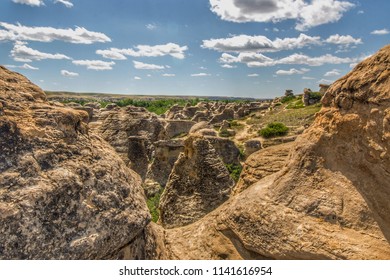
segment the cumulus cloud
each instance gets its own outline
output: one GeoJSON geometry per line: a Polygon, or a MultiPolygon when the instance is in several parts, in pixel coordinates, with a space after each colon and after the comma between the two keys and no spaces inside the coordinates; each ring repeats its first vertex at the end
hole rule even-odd
{"type": "Polygon", "coordinates": [[[198,73],[196,74],[191,74],[192,77],[200,77],[211,76],[211,74],[203,73],[198,73]]]}
{"type": "Polygon", "coordinates": [[[175,77],[175,74],[164,74],[161,76],[166,77],[175,77]]]}
{"type": "Polygon", "coordinates": [[[23,4],[31,6],[35,6],[39,7],[40,6],[44,6],[44,1],[42,0],[12,0],[14,3],[23,4]]]}
{"type": "Polygon", "coordinates": [[[314,0],[310,1],[296,0],[210,0],[211,7],[211,11],[218,15],[221,19],[236,22],[277,22],[289,19],[293,19],[297,20],[296,29],[301,31],[306,30],[312,27],[324,24],[338,21],[343,15],[343,14],[357,5],[347,1],[329,0],[314,0]]]}
{"type": "Polygon", "coordinates": [[[228,64],[224,64],[220,66],[223,68],[232,69],[234,68],[237,68],[237,66],[232,65],[228,64]]]}
{"type": "Polygon", "coordinates": [[[326,72],[324,76],[327,77],[338,76],[342,75],[341,74],[340,70],[336,69],[333,69],[333,70],[326,72]]]}
{"type": "Polygon", "coordinates": [[[133,48],[125,49],[111,48],[108,50],[97,50],[96,53],[106,58],[115,59],[124,59],[128,56],[135,57],[159,57],[168,55],[178,59],[185,59],[185,52],[189,48],[186,46],[181,46],[177,44],[173,43],[169,43],[164,45],[157,45],[153,46],[147,45],[138,45],[133,48]]]}
{"type": "Polygon", "coordinates": [[[273,52],[285,50],[299,49],[307,46],[314,45],[321,45],[321,38],[317,36],[314,37],[303,34],[301,34],[296,38],[286,38],[282,39],[278,38],[273,41],[264,36],[255,36],[241,35],[228,38],[212,39],[203,41],[202,48],[206,48],[211,49],[222,52],[273,52]]]}
{"type": "Polygon", "coordinates": [[[59,29],[51,27],[34,27],[24,26],[20,24],[15,25],[3,22],[0,22],[0,40],[23,41],[28,41],[51,42],[57,40],[71,43],[80,44],[90,44],[98,42],[104,43],[105,42],[111,42],[111,39],[103,33],[90,31],[82,27],[77,27],[74,29],[69,28],[67,29],[59,29]]]}
{"type": "Polygon", "coordinates": [[[26,63],[20,66],[12,65],[5,65],[6,67],[11,68],[16,68],[28,70],[39,70],[39,68],[34,67],[26,63]]]}
{"type": "Polygon", "coordinates": [[[142,78],[138,76],[136,76],[135,75],[134,80],[142,80],[142,78]]]}
{"type": "Polygon", "coordinates": [[[78,73],[72,72],[65,70],[61,70],[61,75],[67,77],[78,77],[79,75],[78,73]]]}
{"type": "Polygon", "coordinates": [[[255,73],[253,74],[249,74],[246,76],[251,77],[258,77],[259,75],[255,73]]]}
{"type": "Polygon", "coordinates": [[[149,30],[154,30],[158,27],[157,26],[156,24],[148,24],[144,26],[149,30]]]}
{"type": "Polygon", "coordinates": [[[57,54],[59,53],[54,54],[46,53],[35,50],[27,46],[27,44],[23,42],[16,42],[12,50],[11,51],[11,56],[15,61],[24,62],[31,62],[35,60],[53,59],[56,60],[67,59],[71,59],[71,58],[63,54],[57,54]]]}
{"type": "Polygon", "coordinates": [[[386,35],[390,33],[390,31],[387,29],[382,29],[380,30],[375,30],[370,33],[370,34],[377,35],[386,35]]]}
{"type": "Polygon", "coordinates": [[[335,56],[328,54],[316,57],[312,57],[302,54],[298,54],[296,53],[286,57],[278,59],[273,59],[265,56],[261,54],[253,53],[240,53],[237,57],[226,53],[223,53],[220,58],[220,62],[225,64],[240,63],[245,63],[249,67],[262,67],[273,66],[282,64],[301,65],[316,66],[320,66],[326,64],[336,64],[353,63],[358,61],[360,59],[354,58],[343,58],[335,56]]]}
{"type": "Polygon", "coordinates": [[[301,68],[303,69],[299,70],[294,68],[287,70],[279,70],[275,73],[278,75],[290,75],[299,74],[303,74],[309,71],[309,69],[301,68]]]}
{"type": "Polygon", "coordinates": [[[363,43],[361,38],[356,39],[349,35],[344,36],[344,35],[335,34],[335,35],[330,36],[329,38],[324,41],[327,43],[341,45],[362,44],[363,43]]]}
{"type": "Polygon", "coordinates": [[[152,64],[148,64],[137,61],[133,61],[134,65],[134,68],[142,70],[160,70],[165,69],[165,66],[152,64]]]}
{"type": "Polygon", "coordinates": [[[112,66],[115,65],[115,62],[110,61],[110,62],[98,60],[73,60],[72,63],[79,66],[85,66],[90,70],[112,70],[112,66]]]}
{"type": "Polygon", "coordinates": [[[317,82],[320,84],[331,84],[335,81],[333,80],[322,79],[317,82]]]}
{"type": "Polygon", "coordinates": [[[201,48],[206,48],[216,50],[222,52],[239,52],[244,51],[248,52],[253,51],[273,51],[275,48],[271,40],[264,36],[256,36],[241,35],[228,38],[216,39],[204,40],[201,48]]]}
{"type": "Polygon", "coordinates": [[[72,2],[65,0],[55,0],[54,3],[60,3],[64,5],[64,6],[68,8],[72,8],[74,6],[72,2]]]}

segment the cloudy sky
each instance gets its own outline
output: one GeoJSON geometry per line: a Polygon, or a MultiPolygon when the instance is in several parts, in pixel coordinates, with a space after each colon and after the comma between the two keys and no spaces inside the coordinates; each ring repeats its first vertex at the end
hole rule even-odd
{"type": "Polygon", "coordinates": [[[283,95],[285,89],[292,89],[298,94],[306,87],[317,90],[319,83],[330,83],[349,72],[355,64],[390,42],[390,1],[386,0],[196,0],[189,1],[177,0],[0,0],[0,64],[25,75],[36,84],[47,90],[143,94],[234,96],[263,98],[283,95]]]}

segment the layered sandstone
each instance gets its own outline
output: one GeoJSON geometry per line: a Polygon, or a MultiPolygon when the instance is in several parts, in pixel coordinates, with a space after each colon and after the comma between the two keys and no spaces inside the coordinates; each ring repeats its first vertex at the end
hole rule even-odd
{"type": "MultiPolygon", "coordinates": [[[[139,176],[127,168],[123,162],[109,145],[95,134],[88,132],[87,122],[89,117],[86,112],[63,107],[46,102],[45,93],[22,76],[0,66],[0,259],[99,259],[113,257],[118,258],[117,252],[126,245],[136,251],[143,250],[134,241],[139,239],[150,219],[141,187],[139,176]]],[[[128,254],[127,258],[136,258],[136,255],[128,254]]]]}

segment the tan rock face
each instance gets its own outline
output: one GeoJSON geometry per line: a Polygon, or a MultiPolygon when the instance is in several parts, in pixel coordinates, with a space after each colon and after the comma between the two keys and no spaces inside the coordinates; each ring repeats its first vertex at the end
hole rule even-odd
{"type": "Polygon", "coordinates": [[[243,191],[255,183],[259,181],[263,178],[279,171],[286,165],[288,160],[288,156],[291,150],[295,143],[292,142],[269,147],[265,149],[259,151],[253,154],[246,160],[239,180],[234,188],[233,193],[237,194],[243,191]]]}
{"type": "MultiPolygon", "coordinates": [[[[165,128],[166,123],[160,119],[155,114],[147,112],[144,108],[140,108],[130,106],[122,108],[117,107],[111,110],[101,112],[97,121],[91,124],[93,130],[109,143],[122,158],[128,166],[141,166],[137,163],[139,155],[141,156],[143,161],[150,161],[153,157],[154,148],[153,143],[160,140],[166,140],[168,139],[165,128]],[[134,151],[134,146],[137,145],[143,150],[142,155],[140,155],[140,151],[134,151]],[[145,139],[142,141],[136,141],[136,139],[145,139]]],[[[140,175],[145,178],[147,168],[143,169],[145,164],[136,171],[144,170],[140,175]]]]}
{"type": "Polygon", "coordinates": [[[0,259],[98,259],[105,258],[132,242],[144,229],[150,219],[140,184],[139,176],[127,168],[123,162],[106,142],[87,130],[88,113],[51,105],[46,102],[44,93],[22,76],[0,67],[0,105],[2,103],[0,119],[0,259]]]}
{"type": "Polygon", "coordinates": [[[213,147],[208,140],[201,136],[190,136],[185,142],[185,146],[184,153],[181,154],[175,164],[165,189],[161,197],[160,206],[160,222],[167,228],[182,226],[194,222],[213,210],[227,200],[233,186],[234,182],[231,178],[226,168],[213,147]]]}
{"type": "Polygon", "coordinates": [[[390,259],[390,166],[389,147],[390,127],[389,123],[390,93],[390,46],[388,46],[358,65],[351,73],[334,83],[328,90],[323,100],[325,107],[317,116],[314,124],[299,137],[293,150],[288,165],[279,172],[264,178],[227,202],[222,206],[194,224],[185,227],[167,231],[166,235],[169,252],[172,258],[196,259],[219,258],[328,259],[390,259]]]}

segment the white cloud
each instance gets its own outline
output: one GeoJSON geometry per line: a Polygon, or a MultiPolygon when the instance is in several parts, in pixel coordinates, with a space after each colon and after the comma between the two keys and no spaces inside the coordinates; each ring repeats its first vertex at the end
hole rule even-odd
{"type": "Polygon", "coordinates": [[[244,51],[248,52],[253,51],[269,51],[275,49],[271,40],[264,36],[256,36],[240,35],[229,38],[213,39],[203,41],[202,48],[206,48],[216,50],[222,52],[239,52],[244,51]]]}
{"type": "Polygon", "coordinates": [[[166,77],[175,77],[175,74],[164,74],[161,76],[166,77]]]}
{"type": "Polygon", "coordinates": [[[353,68],[357,66],[359,64],[357,63],[351,63],[350,66],[350,68],[353,68]]]}
{"type": "Polygon", "coordinates": [[[317,78],[312,77],[304,76],[301,78],[304,80],[314,80],[317,78]]]}
{"type": "Polygon", "coordinates": [[[134,68],[142,70],[160,70],[165,69],[165,66],[162,65],[148,64],[137,61],[133,61],[134,65],[134,68]]]}
{"type": "Polygon", "coordinates": [[[170,43],[163,45],[157,45],[153,46],[147,45],[139,45],[129,49],[125,49],[111,48],[108,50],[99,50],[95,52],[101,55],[106,58],[114,59],[114,57],[118,57],[115,59],[125,59],[125,56],[140,57],[155,57],[166,56],[168,55],[180,59],[185,59],[185,52],[189,48],[186,46],[180,46],[174,43],[170,43]]]}
{"type": "Polygon", "coordinates": [[[369,34],[378,35],[386,35],[390,33],[390,32],[389,30],[385,28],[386,29],[376,30],[373,31],[369,34]]]}
{"type": "Polygon", "coordinates": [[[317,82],[320,84],[331,84],[335,81],[332,80],[322,79],[317,82]]]}
{"type": "Polygon", "coordinates": [[[31,6],[38,6],[36,7],[42,6],[44,5],[44,1],[42,0],[12,0],[14,3],[30,5],[31,6]]]}
{"type": "Polygon", "coordinates": [[[56,60],[67,59],[71,59],[71,58],[63,54],[57,54],[59,53],[54,54],[46,53],[27,47],[27,44],[23,42],[16,42],[12,50],[11,51],[11,56],[15,61],[24,62],[31,62],[35,60],[53,59],[56,60]]]}
{"type": "Polygon", "coordinates": [[[347,36],[336,34],[329,37],[329,38],[324,41],[327,43],[341,45],[360,44],[362,44],[362,39],[358,38],[358,39],[353,38],[351,35],[345,35],[347,36]]]}
{"type": "Polygon", "coordinates": [[[336,69],[334,69],[332,70],[327,72],[323,75],[326,77],[340,76],[341,74],[340,70],[336,69]]]}
{"type": "Polygon", "coordinates": [[[154,30],[158,27],[157,26],[156,24],[148,24],[144,26],[149,30],[154,30]]]}
{"type": "Polygon", "coordinates": [[[278,75],[290,75],[299,74],[303,74],[309,71],[309,69],[301,68],[303,69],[299,70],[294,68],[287,70],[279,70],[275,73],[278,75]]]}
{"type": "Polygon", "coordinates": [[[309,2],[301,0],[254,0],[250,1],[246,0],[210,0],[211,10],[224,20],[236,22],[277,22],[289,19],[293,19],[297,20],[296,29],[303,31],[315,26],[338,21],[343,15],[347,11],[356,5],[348,1],[328,0],[313,0],[309,2]]]}
{"type": "MultiPolygon", "coordinates": [[[[263,67],[279,65],[283,64],[317,66],[321,66],[325,64],[336,64],[353,63],[361,60],[357,58],[343,58],[335,56],[328,54],[317,57],[312,57],[305,55],[296,53],[286,57],[278,59],[273,59],[265,56],[261,54],[253,53],[240,53],[237,57],[226,53],[223,53],[220,58],[220,62],[225,64],[240,63],[245,63],[249,67],[263,67]]],[[[303,69],[299,70],[304,72],[309,69],[301,68],[303,69]]]]}
{"type": "Polygon", "coordinates": [[[198,73],[196,74],[191,74],[192,77],[200,77],[211,76],[211,74],[203,73],[198,73]]]}
{"type": "Polygon", "coordinates": [[[223,68],[232,69],[234,68],[237,68],[237,66],[235,66],[228,64],[224,64],[220,66],[223,68]]]}
{"type": "Polygon", "coordinates": [[[249,74],[246,76],[251,77],[258,77],[259,75],[255,73],[253,74],[249,74]]]}
{"type": "Polygon", "coordinates": [[[349,58],[342,58],[338,57],[328,54],[317,57],[310,57],[306,55],[298,54],[294,54],[287,57],[281,59],[277,61],[277,64],[296,64],[314,66],[321,66],[325,64],[336,64],[351,63],[355,61],[355,59],[349,58]]]}
{"type": "Polygon", "coordinates": [[[61,75],[67,77],[78,77],[79,75],[78,73],[72,72],[65,70],[61,70],[61,75]]]}
{"type": "Polygon", "coordinates": [[[281,50],[288,50],[299,49],[307,46],[314,45],[321,45],[321,38],[318,36],[312,37],[302,33],[296,38],[286,38],[282,39],[278,38],[273,42],[276,49],[281,50]]]}
{"type": "Polygon", "coordinates": [[[88,68],[86,69],[95,70],[112,70],[112,66],[115,65],[115,62],[110,62],[98,60],[73,60],[72,63],[79,66],[85,66],[88,68]]]}
{"type": "Polygon", "coordinates": [[[26,63],[20,66],[12,65],[5,65],[6,67],[11,68],[16,68],[28,70],[39,70],[39,68],[34,67],[26,63]]]}
{"type": "Polygon", "coordinates": [[[97,50],[96,53],[97,54],[102,56],[107,59],[118,60],[125,60],[127,59],[126,56],[121,53],[119,49],[112,48],[108,50],[97,50]]]}
{"type": "Polygon", "coordinates": [[[72,8],[74,6],[72,2],[65,0],[55,0],[54,3],[60,3],[64,5],[64,6],[68,8],[72,8]]]}
{"type": "Polygon", "coordinates": [[[138,76],[136,76],[135,75],[134,80],[142,80],[142,78],[138,76]]]}
{"type": "Polygon", "coordinates": [[[321,45],[321,38],[317,36],[315,37],[309,36],[304,34],[300,34],[298,38],[286,38],[282,39],[278,38],[273,41],[264,36],[256,36],[240,35],[228,38],[212,39],[203,41],[202,48],[206,48],[216,50],[222,52],[274,52],[284,50],[288,50],[297,49],[312,45],[321,45]]]}
{"type": "Polygon", "coordinates": [[[3,22],[0,22],[0,27],[4,29],[0,30],[0,40],[24,41],[28,41],[51,42],[57,40],[71,43],[80,44],[90,44],[98,42],[104,43],[105,42],[111,42],[111,39],[103,33],[90,31],[82,27],[77,27],[74,29],[59,29],[51,27],[32,27],[24,26],[20,24],[16,25],[3,22]]]}

